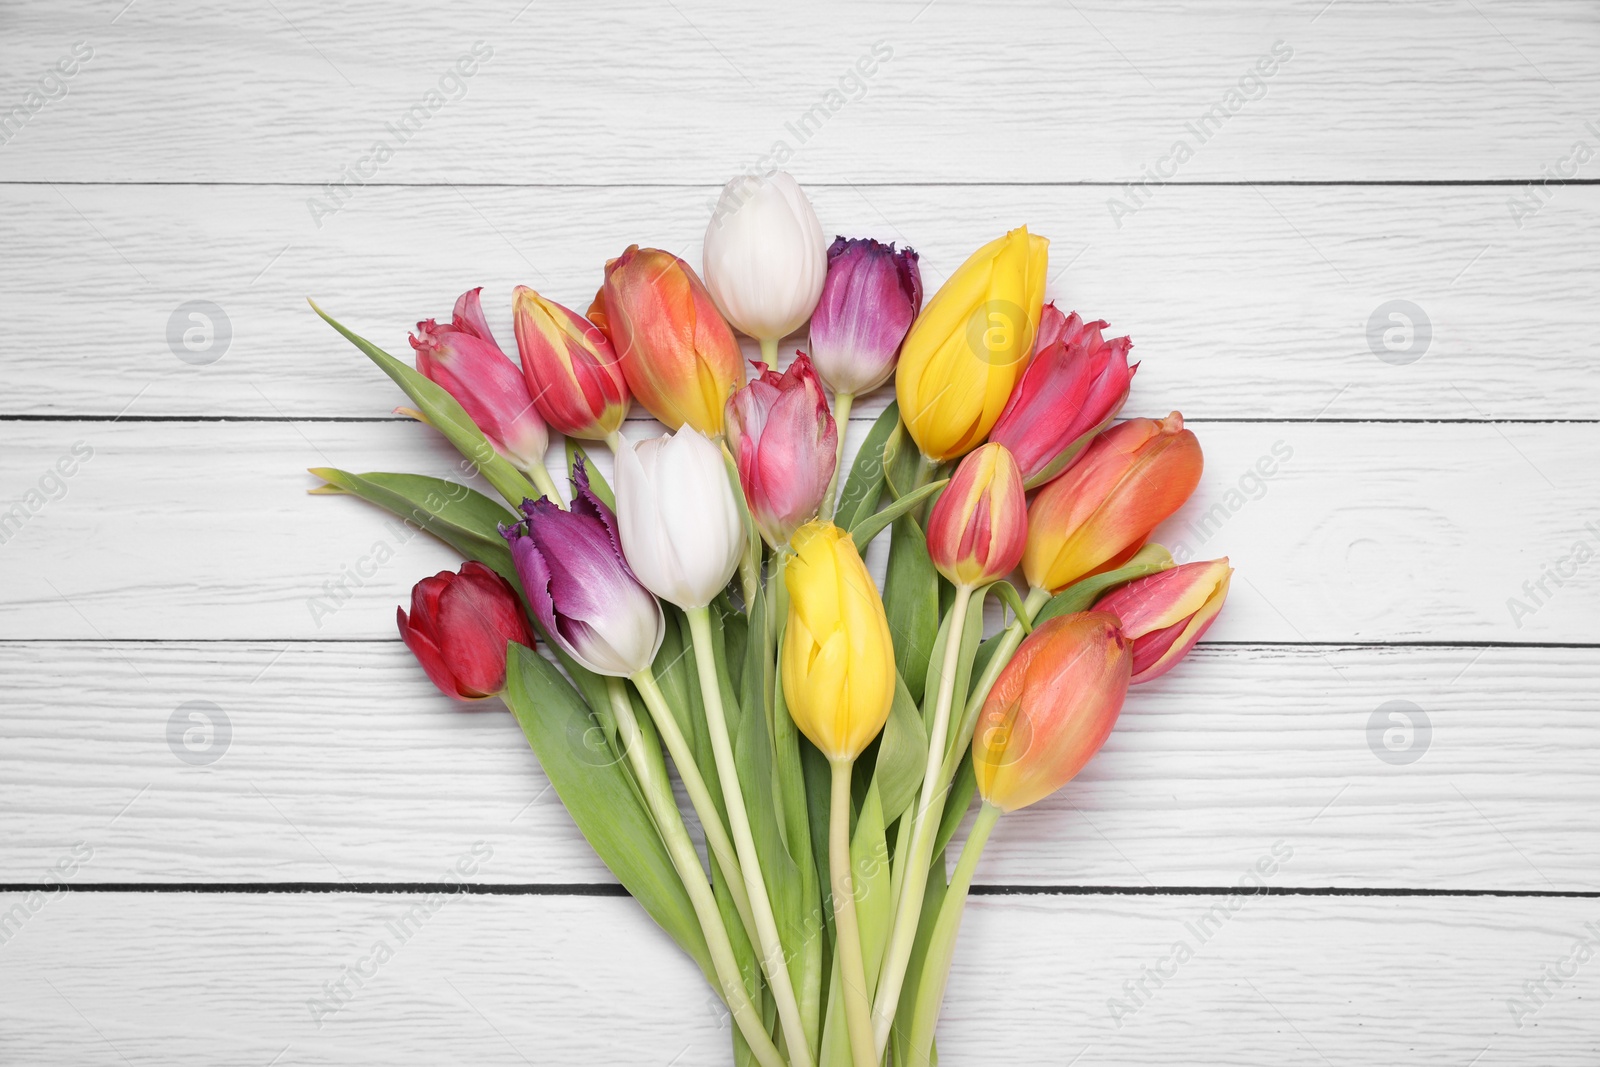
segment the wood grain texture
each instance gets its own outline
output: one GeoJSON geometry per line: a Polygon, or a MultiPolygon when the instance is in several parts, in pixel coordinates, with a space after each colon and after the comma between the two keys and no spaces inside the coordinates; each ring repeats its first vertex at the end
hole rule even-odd
{"type": "Polygon", "coordinates": [[[3,56],[20,91],[83,39],[95,55],[5,148],[6,178],[54,181],[335,181],[386,136],[397,153],[375,172],[389,182],[718,182],[788,145],[788,165],[806,180],[887,181],[1133,181],[1187,137],[1194,154],[1177,169],[1178,180],[1538,179],[1600,113],[1600,22],[1589,7],[1559,2],[1218,4],[1196,9],[1166,0],[1121,4],[898,2],[869,9],[844,3],[752,9],[721,0],[660,5],[637,0],[595,12],[580,6],[507,4],[473,11],[406,10],[372,0],[334,4],[217,2],[179,12],[145,5],[126,11],[79,1],[11,13],[3,56]],[[441,81],[477,41],[492,54],[466,81],[441,81]],[[1258,83],[1246,80],[1276,44],[1289,58],[1258,83]],[[387,130],[427,104],[407,138],[387,130]],[[1187,130],[1219,108],[1204,141],[1187,130]]]}
{"type": "MultiPolygon", "coordinates": [[[[390,637],[394,610],[418,578],[459,562],[449,550],[354,499],[308,496],[311,466],[459,475],[460,458],[430,431],[413,423],[9,423],[0,457],[0,501],[40,504],[4,530],[0,637],[103,639],[325,639],[390,637]],[[94,452],[57,488],[51,472],[76,444],[94,452]]],[[[1573,460],[1600,447],[1598,425],[1242,424],[1198,425],[1209,468],[1193,498],[1155,537],[1194,560],[1231,554],[1245,563],[1212,639],[1249,641],[1498,640],[1538,643],[1600,640],[1600,566],[1573,556],[1574,545],[1600,543],[1596,517],[1577,504],[1600,493],[1600,468],[1573,460]],[[1541,576],[1551,565],[1568,572],[1559,585],[1541,576]]],[[[854,448],[866,425],[854,422],[849,444],[854,448]]],[[[629,433],[648,434],[652,424],[633,423],[629,433]]],[[[601,455],[596,467],[609,475],[609,457],[601,455]]]]}
{"type": "MultiPolygon", "coordinates": [[[[703,980],[629,900],[459,896],[68,894],[35,900],[38,910],[10,937],[0,961],[8,993],[0,1009],[8,1061],[17,1063],[246,1064],[281,1063],[703,1065],[727,1063],[728,1031],[703,980]],[[313,1016],[340,979],[349,995],[337,1012],[313,1016]]],[[[1593,940],[1593,900],[1389,899],[1098,896],[1017,900],[973,899],[965,919],[941,1029],[941,1062],[1027,1064],[1174,1065],[1328,1063],[1431,1065],[1592,1064],[1600,1045],[1592,1010],[1600,968],[1583,962],[1516,1025],[1510,1002],[1528,1004],[1523,987],[1559,961],[1569,970],[1579,940],[1593,940]],[[1147,994],[1136,1006],[1123,984],[1141,981],[1147,994]],[[1193,955],[1173,968],[1175,945],[1189,943],[1193,955]],[[1113,1022],[1111,998],[1136,1009],[1113,1022]]]]}
{"type": "MultiPolygon", "coordinates": [[[[1592,248],[1600,227],[1600,187],[1561,187],[1537,215],[1514,220],[1507,187],[1168,187],[1132,217],[1112,218],[1104,188],[815,186],[809,189],[828,233],[869,234],[917,247],[930,293],[975,247],[1021,222],[1053,239],[1050,296],[1133,337],[1140,366],[1128,413],[1218,418],[1593,419],[1600,397],[1592,353],[1600,312],[1588,297],[1600,283],[1592,248]],[[1396,299],[1410,302],[1411,333],[1385,309],[1396,299]]],[[[362,189],[338,215],[314,226],[302,187],[0,186],[4,214],[26,218],[0,265],[0,304],[41,309],[74,308],[72,323],[39,358],[15,361],[0,414],[382,417],[395,405],[393,387],[305,307],[307,295],[394,354],[411,358],[405,332],[419,319],[447,315],[457,293],[480,284],[500,341],[511,347],[510,291],[521,282],[582,311],[592,299],[605,261],[631,242],[661,245],[698,264],[712,188],[362,189]],[[194,322],[179,308],[197,299],[219,307],[217,333],[185,350],[180,337],[194,322]]],[[[858,409],[871,415],[885,403],[886,389],[858,409]]]]}
{"type": "MultiPolygon", "coordinates": [[[[978,872],[980,885],[1232,886],[1276,842],[1294,852],[1268,882],[1278,887],[1600,891],[1599,771],[1594,766],[1600,720],[1591,683],[1600,661],[1597,649],[1202,647],[1172,675],[1134,690],[1106,748],[1063,793],[1002,821],[978,872]],[[1427,724],[1411,734],[1379,709],[1404,700],[1427,724]],[[1391,741],[1403,763],[1380,759],[1384,732],[1398,727],[1391,741]]],[[[613,882],[576,831],[511,719],[495,704],[466,708],[437,695],[396,639],[385,643],[0,643],[0,671],[8,680],[0,802],[16,824],[0,846],[0,882],[40,882],[56,859],[82,840],[95,850],[75,882],[435,882],[475,840],[494,848],[474,879],[494,883],[613,882]]]]}

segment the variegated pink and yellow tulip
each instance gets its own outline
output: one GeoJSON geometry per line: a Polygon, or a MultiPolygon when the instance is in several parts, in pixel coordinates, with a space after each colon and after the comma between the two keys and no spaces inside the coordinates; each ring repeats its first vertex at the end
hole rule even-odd
{"type": "Polygon", "coordinates": [[[1172,669],[1202,637],[1215,620],[1227,596],[1232,570],[1226,557],[1218,560],[1189,563],[1128,583],[1095,603],[1094,610],[1116,615],[1125,634],[1133,640],[1133,671],[1131,681],[1135,684],[1150,681],[1172,669]]]}

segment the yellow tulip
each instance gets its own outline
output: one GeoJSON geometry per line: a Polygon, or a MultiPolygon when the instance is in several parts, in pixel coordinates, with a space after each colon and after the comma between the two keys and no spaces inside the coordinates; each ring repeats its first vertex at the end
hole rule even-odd
{"type": "Polygon", "coordinates": [[[849,534],[831,523],[815,520],[801,527],[790,539],[794,554],[783,572],[790,603],[780,661],[784,693],[790,713],[800,730],[832,761],[853,760],[884,727],[895,693],[895,664],[890,633],[880,595],[849,534]]]}
{"type": "Polygon", "coordinates": [[[905,340],[896,375],[896,390],[901,416],[923,455],[936,462],[958,457],[982,443],[1001,414],[1032,353],[1043,306],[1048,241],[1020,227],[976,250],[929,301],[905,340]]]}

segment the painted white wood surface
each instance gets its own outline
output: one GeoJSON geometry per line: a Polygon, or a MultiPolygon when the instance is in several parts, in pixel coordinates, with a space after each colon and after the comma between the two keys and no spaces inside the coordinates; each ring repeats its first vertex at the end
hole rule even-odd
{"type": "MultiPolygon", "coordinates": [[[[461,459],[432,431],[413,423],[115,422],[10,422],[8,447],[0,456],[0,500],[18,500],[79,443],[94,452],[0,549],[7,579],[0,589],[0,637],[132,639],[158,638],[319,639],[389,637],[394,610],[418,578],[459,562],[449,550],[354,499],[310,495],[312,466],[456,475],[461,459]]],[[[1155,535],[1193,559],[1230,555],[1245,564],[1210,639],[1263,641],[1476,640],[1591,642],[1600,639],[1600,564],[1577,565],[1535,605],[1523,588],[1583,541],[1594,551],[1596,516],[1582,505],[1600,495],[1600,467],[1576,459],[1600,452],[1600,425],[1197,423],[1208,470],[1192,500],[1155,535]],[[1512,597],[1529,606],[1529,614],[1507,608],[1512,597]]],[[[640,422],[629,433],[646,435],[654,424],[640,422]]],[[[595,466],[610,473],[603,447],[595,466]]]]}
{"type": "MultiPolygon", "coordinates": [[[[479,8],[222,0],[184,5],[11,4],[0,16],[0,115],[81,40],[95,54],[0,150],[0,303],[15,334],[0,356],[0,510],[38,490],[45,502],[0,541],[0,882],[35,883],[80,841],[95,851],[74,881],[182,884],[435,880],[478,840],[495,849],[474,877],[488,882],[607,883],[503,712],[460,710],[432,692],[392,635],[392,611],[416,578],[455,561],[423,536],[401,541],[371,507],[307,495],[307,465],[452,473],[453,455],[414,425],[315,421],[385,416],[399,395],[304,308],[308,294],[400,355],[406,326],[482,283],[504,342],[508,287],[526,282],[582,309],[607,258],[635,239],[697,258],[714,187],[788,139],[827,230],[902,240],[919,248],[931,287],[979,242],[1023,220],[1054,239],[1051,296],[1133,335],[1142,364],[1128,414],[1188,414],[1209,458],[1201,492],[1162,538],[1241,565],[1228,611],[1189,664],[1136,694],[1104,753],[1068,792],[1002,826],[978,875],[982,884],[1232,887],[1277,842],[1294,850],[1269,881],[1290,889],[1596,891],[1597,581],[1590,562],[1556,582],[1544,575],[1597,525],[1595,188],[1555,182],[1600,135],[1600,13],[1564,2],[1216,4],[903,2],[743,10],[709,1],[479,8]],[[320,227],[309,207],[479,39],[494,53],[460,93],[320,227]],[[1294,54],[1148,197],[1130,188],[1281,39],[1294,54]],[[222,707],[234,732],[219,762],[186,765],[167,743],[168,719],[189,699],[222,707]],[[222,306],[233,336],[217,362],[185,364],[166,338],[173,310],[195,298],[222,306]],[[1373,752],[1372,715],[1395,699],[1426,712],[1432,731],[1420,760],[1392,765],[1373,752]],[[1373,312],[1394,299],[1419,305],[1432,335],[1414,362],[1370,337],[1373,312]],[[306,603],[383,538],[397,554],[319,628],[306,603]],[[791,129],[880,40],[894,53],[802,143],[791,129]],[[42,479],[78,440],[95,451],[61,487],[42,479]],[[1249,473],[1281,441],[1294,454],[1258,485],[1249,473]]],[[[8,1063],[724,1063],[727,1037],[702,981],[629,900],[584,896],[456,897],[321,1031],[305,1006],[413,902],[399,895],[149,892],[61,895],[15,928],[14,898],[0,897],[0,1059],[8,1063]]],[[[1253,899],[1120,1029],[1106,1007],[1216,901],[1201,894],[987,897],[971,906],[942,1037],[946,1062],[1567,1064],[1600,1056],[1592,960],[1519,1026],[1509,1006],[1600,921],[1594,898],[1300,896],[1253,899]]]]}
{"type": "MultiPolygon", "coordinates": [[[[1003,822],[977,874],[982,885],[1228,886],[1275,840],[1289,841],[1296,855],[1270,880],[1274,886],[1600,891],[1599,710],[1593,684],[1600,657],[1595,649],[1205,646],[1167,678],[1135,689],[1106,748],[1065,792],[1003,822]],[[1425,730],[1388,739],[1409,763],[1381,759],[1391,701],[1406,701],[1428,719],[1425,730]]],[[[35,882],[75,841],[91,842],[95,855],[75,879],[94,883],[431,882],[474,840],[490,841],[496,854],[475,879],[501,884],[613,882],[574,828],[515,725],[497,704],[465,709],[434,692],[397,639],[383,643],[0,643],[0,674],[8,679],[7,745],[0,752],[0,806],[18,821],[0,844],[0,883],[35,882]],[[173,719],[199,733],[169,741],[173,719]],[[196,700],[212,726],[182,710],[196,700]]]]}
{"type": "MultiPolygon", "coordinates": [[[[1502,186],[1264,187],[1173,186],[1159,190],[1135,216],[1112,220],[1103,187],[809,186],[826,232],[876,236],[917,247],[930,292],[973,248],[1023,221],[1052,240],[1049,296],[1134,338],[1139,369],[1128,413],[1235,418],[1593,418],[1600,401],[1600,378],[1591,371],[1600,269],[1592,250],[1600,230],[1600,188],[1564,187],[1519,226],[1506,205],[1516,191],[1502,186]],[[1397,299],[1416,305],[1412,333],[1376,312],[1397,299]]],[[[447,315],[457,293],[480,284],[499,339],[512,347],[509,305],[512,286],[525,283],[581,311],[595,295],[605,261],[633,241],[664,246],[698,264],[712,188],[368,188],[316,228],[299,187],[0,185],[0,211],[28,218],[0,266],[0,305],[44,312],[73,307],[73,325],[38,359],[18,361],[0,401],[4,414],[382,417],[396,404],[393,386],[309,311],[307,295],[388,351],[409,358],[408,332],[420,318],[447,315]],[[192,299],[221,307],[229,333],[194,355],[168,341],[169,319],[192,299]]],[[[890,394],[886,389],[858,409],[873,414],[890,394]]]]}
{"type": "Polygon", "coordinates": [[[1600,116],[1600,20],[1588,4],[1476,0],[1472,3],[1173,3],[955,3],[948,0],[748,7],[721,0],[581,6],[508,3],[474,8],[380,3],[232,0],[174,8],[72,2],[10,12],[4,66],[19,83],[42,74],[78,40],[91,42],[96,55],[5,149],[6,176],[17,180],[333,182],[387,134],[479,40],[493,55],[459,88],[448,82],[440,106],[376,173],[389,182],[717,182],[771,154],[780,139],[794,152],[789,164],[803,179],[884,182],[1136,180],[1187,136],[1194,154],[1176,171],[1180,180],[1539,179],[1600,116]],[[1257,87],[1246,80],[1278,41],[1291,56],[1257,87]],[[1202,143],[1186,127],[1229,102],[1236,108],[1202,143]],[[892,54],[856,87],[845,80],[879,43],[892,54]],[[832,115],[811,110],[839,92],[832,115]]]}
{"type": "MultiPolygon", "coordinates": [[[[699,974],[629,900],[439,896],[429,916],[412,896],[159,894],[141,897],[95,893],[43,898],[0,953],[8,994],[0,1008],[7,1059],[14,1063],[285,1064],[723,1064],[728,1032],[699,974]],[[310,1002],[327,1003],[324,985],[344,978],[351,997],[318,1028],[310,1002]]],[[[1589,1065],[1600,1050],[1592,1003],[1600,991],[1600,963],[1571,963],[1579,939],[1593,939],[1598,908],[1593,900],[1417,898],[1224,897],[1115,897],[973,898],[962,931],[940,1036],[943,1063],[1057,1065],[1073,1062],[1118,1065],[1415,1063],[1429,1065],[1589,1065]],[[1523,986],[1558,964],[1572,973],[1517,1025],[1508,1002],[1527,1003],[1523,986]],[[1108,1001],[1141,978],[1151,994],[1116,1026],[1108,1001]],[[1182,939],[1194,955],[1173,970],[1174,946],[1182,939]],[[1145,972],[1158,966],[1172,975],[1158,986],[1145,972]]]]}

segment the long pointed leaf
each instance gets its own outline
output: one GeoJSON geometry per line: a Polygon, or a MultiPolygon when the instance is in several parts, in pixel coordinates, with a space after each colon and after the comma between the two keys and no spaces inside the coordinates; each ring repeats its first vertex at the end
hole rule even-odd
{"type": "Polygon", "coordinates": [[[715,987],[714,969],[695,913],[651,818],[628,783],[626,772],[617,762],[597,764],[573,747],[570,738],[582,735],[596,725],[582,699],[553,664],[526,647],[514,643],[509,646],[506,699],[556,793],[595,852],[648,913],[692,957],[715,987]]]}
{"type": "Polygon", "coordinates": [[[415,403],[427,422],[442,433],[457,449],[481,471],[485,478],[515,508],[526,498],[536,499],[542,495],[522,473],[496,451],[459,403],[444,389],[411,367],[347,328],[327,314],[313,301],[308,301],[317,314],[375,363],[399,385],[415,403]]]}
{"type": "Polygon", "coordinates": [[[856,454],[841,490],[835,512],[835,522],[843,529],[850,529],[861,519],[875,511],[884,486],[884,458],[887,441],[899,424],[898,403],[892,400],[872,426],[856,454]]]}
{"type": "Polygon", "coordinates": [[[864,553],[871,542],[883,529],[902,516],[910,512],[924,501],[938,492],[948,483],[948,479],[940,479],[900,497],[884,508],[857,520],[849,530],[858,551],[864,553]]]}

